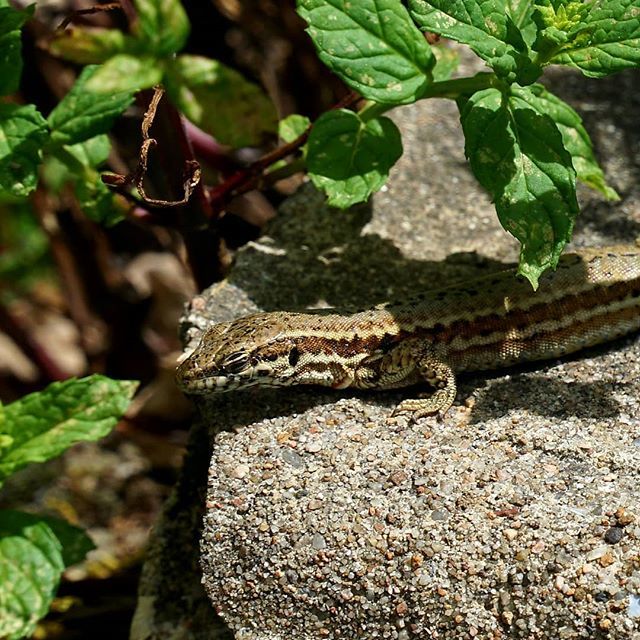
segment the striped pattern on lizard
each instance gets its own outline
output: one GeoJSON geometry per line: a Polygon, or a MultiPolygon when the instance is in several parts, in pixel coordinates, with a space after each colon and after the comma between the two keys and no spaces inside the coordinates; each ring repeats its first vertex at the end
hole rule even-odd
{"type": "Polygon", "coordinates": [[[312,384],[336,388],[389,389],[427,383],[433,392],[428,396],[403,400],[394,412],[411,412],[415,418],[448,411],[456,396],[456,373],[501,368],[518,363],[554,358],[640,330],[640,248],[631,244],[606,247],[584,249],[561,257],[557,270],[544,274],[535,293],[527,282],[517,279],[512,269],[442,289],[431,291],[401,303],[387,303],[363,312],[349,313],[333,309],[298,313],[281,311],[260,313],[212,326],[204,334],[198,347],[177,369],[177,382],[186,393],[207,394],[249,387],[312,384]]]}

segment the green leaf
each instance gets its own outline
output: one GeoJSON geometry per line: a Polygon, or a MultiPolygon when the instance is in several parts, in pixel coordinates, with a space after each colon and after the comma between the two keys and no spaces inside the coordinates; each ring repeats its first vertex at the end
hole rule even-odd
{"type": "Polygon", "coordinates": [[[147,56],[137,56],[126,54],[119,54],[109,59],[95,71],[85,85],[87,91],[98,93],[134,92],[140,90],[150,88],[162,81],[163,69],[155,58],[147,56]]]}
{"type": "Polygon", "coordinates": [[[138,20],[133,26],[132,32],[145,43],[147,52],[159,57],[169,56],[181,50],[185,43],[189,33],[190,27],[187,16],[179,0],[134,0],[138,20]]]}
{"type": "Polygon", "coordinates": [[[84,69],[71,89],[49,115],[48,122],[51,132],[51,142],[57,145],[78,143],[108,131],[111,127],[114,121],[133,101],[133,91],[125,91],[114,93],[94,93],[86,90],[86,84],[99,67],[89,66],[84,69]]]}
{"type": "Polygon", "coordinates": [[[528,87],[529,91],[523,91],[517,86],[513,86],[513,93],[532,105],[533,109],[541,113],[545,113],[553,119],[561,134],[565,148],[570,153],[577,178],[590,187],[600,192],[609,200],[620,200],[619,196],[614,189],[607,184],[604,174],[595,157],[590,137],[583,125],[580,116],[566,103],[539,84],[535,84],[528,87]]]}
{"type": "Polygon", "coordinates": [[[465,151],[475,175],[492,196],[502,226],[520,241],[521,248],[519,272],[529,279],[535,289],[541,272],[549,268],[554,268],[565,244],[569,240],[578,208],[575,190],[576,175],[571,162],[571,157],[564,147],[561,134],[551,117],[535,109],[535,101],[524,100],[529,88],[519,88],[511,94],[503,95],[499,90],[490,88],[478,92],[466,100],[459,100],[461,120],[466,141],[465,151]]]}
{"type": "MultiPolygon", "coordinates": [[[[107,135],[99,135],[84,142],[56,149],[53,156],[66,170],[62,173],[59,167],[53,166],[55,172],[53,176],[57,183],[58,190],[64,184],[71,181],[80,206],[87,217],[96,222],[107,226],[111,226],[122,220],[126,208],[122,206],[120,199],[101,181],[100,172],[96,169],[107,160],[110,149],[110,142],[107,135]]],[[[48,170],[45,175],[50,176],[52,167],[48,162],[48,170]]],[[[55,188],[54,184],[50,185],[55,188]]]]}
{"type": "Polygon", "coordinates": [[[504,4],[506,11],[514,23],[520,30],[531,22],[534,0],[505,0],[504,4]]]}
{"type": "Polygon", "coordinates": [[[60,543],[62,548],[62,557],[65,568],[83,561],[87,554],[96,548],[93,542],[83,530],[61,519],[47,516],[30,515],[34,522],[39,521],[45,522],[50,528],[60,543]]]}
{"type": "Polygon", "coordinates": [[[584,19],[589,10],[589,6],[579,0],[535,0],[535,8],[533,12],[533,20],[537,26],[538,32],[533,48],[545,56],[551,55],[561,46],[574,40],[586,30],[584,19]]]}
{"type": "Polygon", "coordinates": [[[0,6],[0,95],[7,95],[15,92],[18,88],[23,65],[21,51],[21,40],[20,29],[25,22],[32,17],[35,6],[28,7],[25,11],[19,11],[9,6],[0,6]]]}
{"type": "Polygon", "coordinates": [[[98,167],[107,160],[111,149],[111,144],[109,138],[106,134],[101,134],[79,143],[73,145],[65,146],[66,152],[72,156],[77,164],[69,163],[70,168],[77,170],[79,166],[92,167],[98,167]]]}
{"type": "MultiPolygon", "coordinates": [[[[565,64],[580,69],[584,75],[591,77],[603,77],[631,67],[640,66],[640,2],[636,0],[603,0],[584,4],[588,11],[584,17],[584,21],[579,23],[565,34],[567,41],[549,61],[556,64],[565,64]]],[[[570,5],[581,4],[572,1],[570,5]]]]}
{"type": "Polygon", "coordinates": [[[524,84],[532,82],[541,74],[541,69],[533,63],[528,54],[528,48],[520,30],[505,9],[504,0],[409,0],[411,14],[422,30],[427,30],[468,45],[472,50],[492,67],[496,74],[510,82],[518,81],[524,84]]]}
{"type": "Polygon", "coordinates": [[[537,36],[537,27],[532,17],[533,13],[533,5],[535,0],[506,0],[505,5],[506,11],[520,31],[523,38],[528,47],[531,48],[537,36]]]}
{"type": "MultiPolygon", "coordinates": [[[[24,199],[9,206],[0,206],[0,236],[2,240],[2,249],[0,253],[0,281],[4,283],[3,294],[21,295],[33,289],[34,284],[46,282],[49,277],[51,264],[48,239],[32,210],[28,200],[24,199]]],[[[13,441],[12,437],[5,435],[0,423],[0,452],[13,441]]]]}
{"type": "Polygon", "coordinates": [[[71,27],[61,31],[54,32],[53,37],[49,45],[49,51],[54,55],[79,64],[99,64],[120,53],[133,52],[134,45],[133,38],[127,36],[121,31],[116,29],[71,27]]]}
{"type": "Polygon", "coordinates": [[[95,548],[92,542],[82,530],[56,518],[43,517],[12,510],[0,510],[0,637],[16,639],[29,635],[34,631],[37,621],[47,613],[58,585],[60,576],[64,568],[81,561],[89,551],[95,548]]]}
{"type": "Polygon", "coordinates": [[[15,640],[32,635],[38,620],[46,614],[57,588],[64,565],[61,543],[47,523],[27,514],[3,509],[0,513],[0,637],[15,640]]]}
{"type": "Polygon", "coordinates": [[[96,440],[107,434],[115,425],[127,406],[136,386],[137,382],[113,380],[100,375],[94,375],[84,378],[52,383],[43,391],[30,394],[19,400],[5,406],[5,434],[13,438],[11,446],[2,450],[0,458],[0,482],[14,472],[32,462],[42,462],[58,455],[76,442],[87,440],[96,440]]]}
{"type": "Polygon", "coordinates": [[[394,123],[386,117],[375,118],[365,122],[355,113],[344,109],[325,112],[315,123],[311,131],[308,143],[307,165],[312,182],[327,194],[329,205],[341,208],[345,208],[364,201],[385,183],[390,169],[402,154],[402,146],[400,133],[394,123]]]}
{"type": "Polygon", "coordinates": [[[37,172],[42,156],[42,148],[49,136],[46,122],[34,105],[27,105],[23,106],[5,103],[0,105],[0,195],[7,194],[19,197],[25,197],[35,189],[37,182],[37,172]]]}
{"type": "Polygon", "coordinates": [[[435,59],[427,42],[411,20],[406,10],[398,0],[298,0],[298,12],[308,23],[307,31],[313,40],[321,60],[348,85],[366,98],[380,103],[393,104],[406,104],[417,100],[431,82],[431,70],[435,63],[435,59]]]}
{"type": "Polygon", "coordinates": [[[110,226],[122,220],[126,209],[117,195],[110,191],[100,178],[100,172],[96,169],[107,160],[111,145],[107,135],[99,135],[84,142],[73,145],[56,148],[47,158],[43,167],[42,174],[50,189],[58,193],[66,184],[71,183],[81,208],[87,217],[103,225],[110,226]]]}
{"type": "Polygon", "coordinates": [[[434,82],[447,81],[459,65],[460,62],[458,53],[453,49],[447,46],[440,45],[438,46],[433,46],[432,49],[436,59],[436,64],[433,69],[433,78],[434,82]]]}
{"type": "Polygon", "coordinates": [[[274,106],[259,87],[247,81],[237,72],[217,61],[198,56],[182,55],[167,64],[166,83],[167,91],[171,99],[189,120],[212,135],[222,143],[237,147],[256,145],[262,142],[264,135],[275,132],[277,127],[277,119],[274,106]]]}
{"type": "Polygon", "coordinates": [[[44,186],[54,193],[60,193],[63,188],[70,180],[70,171],[64,162],[56,156],[58,150],[55,151],[45,156],[40,171],[40,176],[44,186]]]}
{"type": "Polygon", "coordinates": [[[74,181],[75,193],[81,208],[85,215],[92,220],[107,227],[112,226],[123,220],[127,207],[123,203],[102,181],[100,177],[100,172],[86,167],[82,175],[74,181]]]}
{"type": "Polygon", "coordinates": [[[291,114],[279,122],[278,127],[278,135],[285,143],[292,142],[305,132],[311,123],[310,119],[305,116],[297,114],[291,114]]]}

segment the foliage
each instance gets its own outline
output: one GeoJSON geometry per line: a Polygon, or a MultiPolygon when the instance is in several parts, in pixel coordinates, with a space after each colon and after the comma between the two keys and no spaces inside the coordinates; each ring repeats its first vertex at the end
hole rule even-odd
{"type": "Polygon", "coordinates": [[[308,144],[307,164],[313,184],[327,192],[329,205],[345,208],[356,202],[366,200],[371,193],[378,190],[385,182],[389,170],[402,154],[402,148],[400,132],[392,121],[385,117],[363,120],[357,113],[344,109],[326,112],[316,121],[311,131],[308,144]],[[345,154],[345,148],[351,151],[345,154]]]}
{"type": "MultiPolygon", "coordinates": [[[[368,102],[357,114],[343,108],[323,114],[312,126],[302,155],[312,181],[327,194],[329,203],[342,209],[362,201],[381,187],[402,151],[399,131],[383,114],[395,106],[436,97],[456,100],[466,141],[465,150],[474,174],[493,198],[500,221],[521,243],[520,271],[536,286],[541,272],[554,266],[570,235],[579,209],[576,197],[577,178],[612,200],[618,196],[607,184],[578,113],[537,82],[546,67],[557,64],[573,67],[589,77],[602,77],[640,64],[640,0],[604,0],[596,3],[571,0],[409,0],[406,5],[398,0],[298,0],[298,9],[323,63],[368,102]],[[422,32],[443,36],[470,47],[492,71],[471,77],[451,79],[457,62],[448,48],[430,45],[422,32]]],[[[260,89],[220,62],[195,55],[179,54],[189,36],[190,24],[179,0],[134,0],[135,17],[127,34],[112,29],[81,26],[57,32],[49,45],[53,53],[87,66],[71,90],[46,120],[33,105],[0,104],[0,195],[24,198],[37,187],[39,165],[50,189],[72,184],[83,211],[94,220],[110,224],[120,219],[125,204],[99,181],[98,169],[110,150],[105,134],[136,92],[163,83],[173,104],[189,119],[224,144],[236,147],[260,144],[265,134],[276,133],[274,108],[260,89]]],[[[0,63],[0,93],[6,95],[16,90],[21,70],[19,31],[33,10],[16,11],[0,0],[0,41],[6,53],[0,63]]],[[[278,127],[284,142],[306,137],[303,116],[289,117],[278,127]]],[[[233,189],[222,186],[212,207],[223,207],[233,189]]],[[[280,175],[284,167],[280,156],[261,169],[280,175]]]]}
{"type": "Polygon", "coordinates": [[[4,246],[0,254],[0,282],[11,283],[12,291],[0,291],[0,300],[3,301],[15,294],[27,291],[40,279],[44,279],[50,274],[49,263],[48,244],[46,236],[33,215],[28,203],[24,201],[12,204],[9,212],[9,206],[0,204],[0,236],[3,240],[4,246]]]}
{"type": "MultiPolygon", "coordinates": [[[[97,168],[106,158],[108,147],[99,154],[78,154],[83,145],[94,146],[101,143],[104,148],[106,139],[99,136],[109,130],[114,120],[133,100],[133,92],[120,92],[107,95],[94,95],[86,93],[86,84],[95,71],[96,67],[87,67],[80,76],[72,89],[46,119],[34,105],[0,104],[0,199],[24,198],[34,190],[38,182],[38,168],[43,160],[55,159],[68,171],[69,179],[75,186],[80,203],[90,217],[103,222],[112,222],[119,218],[119,209],[111,194],[100,180],[97,168]]],[[[17,89],[22,71],[22,60],[20,48],[20,26],[33,15],[34,6],[22,12],[9,6],[6,0],[0,0],[0,96],[12,93],[17,89]]]]}
{"type": "MultiPolygon", "coordinates": [[[[74,443],[85,440],[97,440],[111,430],[126,408],[138,383],[112,380],[99,374],[86,378],[54,383],[41,392],[36,392],[6,406],[0,405],[0,486],[10,475],[29,464],[48,460],[60,454],[74,443]]],[[[37,622],[47,612],[64,568],[80,561],[93,546],[84,532],[62,521],[11,510],[0,510],[0,638],[16,639],[31,634],[37,622]]]]}
{"type": "Polygon", "coordinates": [[[96,71],[95,65],[85,68],[72,89],[45,119],[34,105],[0,104],[0,198],[24,198],[36,189],[39,177],[38,173],[41,162],[57,164],[58,168],[73,185],[82,208],[89,217],[105,223],[112,223],[119,219],[122,208],[113,200],[113,196],[101,181],[97,169],[105,161],[109,151],[108,139],[103,134],[111,128],[115,119],[133,100],[133,92],[94,95],[86,93],[86,83],[96,71]]]}
{"type": "Polygon", "coordinates": [[[51,44],[51,51],[72,61],[85,64],[100,64],[99,68],[87,84],[90,95],[132,92],[163,84],[176,107],[193,122],[222,143],[237,147],[259,144],[265,134],[275,132],[277,122],[273,105],[257,86],[246,80],[237,72],[218,61],[195,55],[176,55],[183,47],[189,34],[190,24],[179,0],[136,0],[134,4],[138,15],[131,34],[123,34],[110,29],[90,28],[77,28],[59,33],[51,44]]]}
{"type": "Polygon", "coordinates": [[[536,82],[546,66],[559,64],[573,67],[590,77],[601,77],[640,65],[640,0],[605,0],[598,2],[559,0],[409,0],[407,11],[398,0],[298,0],[298,11],[308,24],[307,30],[326,65],[370,102],[358,115],[324,114],[313,126],[306,157],[311,180],[328,194],[330,203],[344,208],[368,198],[385,180],[401,149],[398,131],[380,116],[394,106],[434,97],[456,99],[465,138],[465,151],[475,176],[493,198],[500,221],[521,243],[520,271],[536,287],[541,272],[554,266],[571,234],[579,209],[576,197],[576,178],[613,200],[618,195],[608,186],[593,153],[591,142],[576,111],[536,82]],[[439,50],[420,37],[423,30],[468,45],[493,71],[468,78],[450,79],[451,57],[431,53],[439,50]],[[372,135],[375,130],[377,155],[372,155],[372,135]]]}
{"type": "MultiPolygon", "coordinates": [[[[231,176],[211,191],[203,188],[192,201],[206,213],[197,221],[166,217],[161,222],[182,232],[193,273],[212,258],[223,244],[209,244],[220,212],[231,198],[303,166],[331,204],[342,209],[366,200],[383,185],[402,152],[401,134],[385,113],[392,108],[432,97],[456,100],[470,168],[493,199],[501,224],[521,242],[520,272],[535,286],[542,271],[555,266],[577,216],[576,179],[612,199],[618,198],[595,159],[592,144],[577,112],[538,82],[548,65],[565,65],[595,79],[640,65],[640,0],[298,0],[297,6],[321,60],[366,102],[357,112],[341,104],[312,121],[297,113],[277,122],[274,106],[259,87],[220,61],[182,52],[192,28],[180,0],[126,0],[129,31],[81,26],[56,31],[49,43],[49,52],[84,67],[71,88],[47,116],[35,105],[10,97],[19,89],[22,71],[21,30],[34,14],[34,5],[21,11],[0,0],[0,236],[0,278],[7,282],[25,284],[45,263],[51,227],[31,213],[29,197],[72,192],[86,217],[105,226],[116,224],[130,208],[123,195],[141,205],[150,204],[136,194],[109,189],[99,175],[111,151],[109,135],[117,118],[135,101],[136,93],[162,83],[175,110],[214,138],[232,159],[227,147],[262,146],[277,134],[285,144],[246,167],[220,163],[231,176]],[[467,45],[491,70],[474,76],[453,78],[458,59],[451,48],[431,44],[424,31],[467,45]]],[[[27,465],[55,457],[77,441],[100,439],[118,422],[135,389],[135,383],[96,376],[59,382],[0,409],[0,483],[27,465]]],[[[57,520],[4,509],[0,514],[0,637],[14,639],[30,634],[49,607],[64,568],[80,560],[93,545],[82,531],[57,520]]]]}
{"type": "MultiPolygon", "coordinates": [[[[273,106],[259,89],[236,72],[217,61],[198,56],[174,55],[184,44],[189,32],[189,24],[179,0],[137,0],[135,4],[138,18],[129,36],[111,29],[77,28],[57,33],[50,46],[51,51],[72,61],[88,64],[68,93],[46,118],[32,105],[0,104],[0,199],[26,197],[34,191],[38,183],[40,165],[45,165],[44,176],[48,187],[57,192],[70,182],[84,214],[98,222],[111,225],[121,219],[127,206],[101,182],[98,169],[107,159],[111,145],[104,134],[110,130],[115,119],[132,103],[135,92],[162,82],[177,106],[195,123],[224,143],[234,146],[258,144],[266,133],[275,132],[276,120],[273,106]]],[[[20,51],[20,27],[33,15],[33,7],[21,12],[0,0],[0,96],[14,92],[19,83],[22,66],[20,51]]]]}

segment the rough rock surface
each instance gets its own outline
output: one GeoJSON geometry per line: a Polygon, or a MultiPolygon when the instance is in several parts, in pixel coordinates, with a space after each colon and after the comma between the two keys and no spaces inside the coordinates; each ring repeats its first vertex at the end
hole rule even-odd
{"type": "MultiPolygon", "coordinates": [[[[202,598],[195,569],[197,529],[207,447],[206,431],[215,439],[209,473],[201,559],[205,590],[238,640],[308,640],[320,638],[528,638],[599,638],[640,640],[640,340],[632,337],[574,359],[462,379],[456,404],[442,423],[426,418],[412,425],[404,417],[390,418],[391,409],[410,392],[367,393],[296,389],[239,392],[201,403],[202,423],[196,428],[180,488],[159,528],[143,583],[136,637],[220,638],[223,633],[202,598]],[[173,635],[152,634],[162,621],[173,635]]],[[[327,209],[308,185],[284,205],[266,237],[241,251],[230,280],[194,299],[185,334],[192,347],[206,322],[226,320],[257,309],[367,305],[486,272],[517,256],[514,243],[499,229],[492,207],[465,167],[456,112],[451,103],[430,101],[396,111],[406,151],[387,188],[370,206],[344,213],[327,209]]],[[[640,193],[637,186],[638,130],[630,114],[638,105],[637,75],[625,74],[597,83],[569,73],[550,77],[552,88],[582,111],[612,185],[623,195],[623,202],[611,205],[584,191],[576,241],[583,244],[629,241],[640,234],[640,193]]]]}

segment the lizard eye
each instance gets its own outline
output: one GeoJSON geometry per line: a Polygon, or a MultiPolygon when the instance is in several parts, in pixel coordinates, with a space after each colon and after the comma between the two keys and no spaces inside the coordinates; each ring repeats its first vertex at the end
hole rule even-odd
{"type": "Polygon", "coordinates": [[[221,364],[223,370],[229,373],[239,373],[245,369],[249,363],[249,358],[246,352],[238,351],[240,352],[235,352],[225,357],[221,364]]]}

